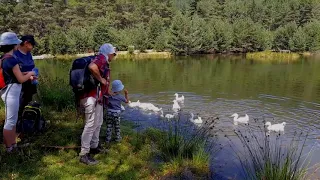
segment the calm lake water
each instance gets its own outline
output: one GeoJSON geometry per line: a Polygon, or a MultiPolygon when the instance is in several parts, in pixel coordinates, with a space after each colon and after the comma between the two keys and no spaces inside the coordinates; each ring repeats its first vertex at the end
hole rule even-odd
{"type": "MultiPolygon", "coordinates": [[[[170,113],[175,92],[185,95],[185,102],[183,106],[183,112],[187,115],[191,112],[205,118],[210,117],[220,117],[216,127],[224,131],[219,134],[221,145],[229,143],[222,138],[224,134],[231,134],[235,128],[247,128],[242,126],[235,127],[230,116],[234,113],[238,113],[242,116],[248,114],[250,118],[250,126],[258,126],[262,124],[253,123],[253,118],[266,118],[273,123],[286,122],[285,137],[292,137],[295,131],[309,133],[305,154],[313,147],[314,153],[310,166],[320,162],[319,150],[320,126],[320,59],[313,58],[300,60],[295,62],[266,62],[247,60],[242,57],[231,57],[203,56],[201,57],[184,57],[167,60],[128,60],[118,59],[112,62],[112,73],[111,80],[120,79],[128,90],[131,101],[150,102],[170,113]]],[[[212,158],[212,169],[218,171],[222,178],[232,177],[241,180],[239,164],[236,157],[230,155],[231,150],[227,148],[222,150],[212,158]]],[[[124,113],[125,119],[130,119],[144,126],[157,126],[160,120],[158,115],[138,112],[127,108],[124,113]]],[[[37,62],[44,73],[50,73],[57,77],[68,76],[68,70],[71,62],[47,61],[37,62]]]]}

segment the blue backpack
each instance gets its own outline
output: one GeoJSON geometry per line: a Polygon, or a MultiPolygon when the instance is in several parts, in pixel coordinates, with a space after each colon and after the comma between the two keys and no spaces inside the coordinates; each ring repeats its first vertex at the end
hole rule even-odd
{"type": "Polygon", "coordinates": [[[93,89],[97,87],[98,83],[92,75],[88,67],[91,62],[96,56],[87,56],[89,57],[85,57],[79,58],[74,60],[70,71],[70,84],[73,90],[73,91],[76,95],[80,95],[88,92],[93,89]]]}

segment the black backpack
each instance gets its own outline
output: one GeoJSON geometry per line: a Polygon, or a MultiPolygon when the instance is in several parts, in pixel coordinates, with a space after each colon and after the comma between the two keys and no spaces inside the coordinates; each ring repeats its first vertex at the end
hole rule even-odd
{"type": "Polygon", "coordinates": [[[98,83],[92,75],[88,67],[91,62],[96,56],[87,56],[89,57],[85,57],[79,58],[74,60],[71,68],[69,76],[70,78],[70,83],[69,81],[70,86],[72,86],[73,91],[76,95],[80,95],[88,92],[96,87],[97,87],[98,83]]]}
{"type": "Polygon", "coordinates": [[[17,125],[17,132],[19,133],[28,134],[32,134],[44,132],[46,128],[46,122],[43,116],[42,115],[40,104],[36,102],[31,102],[24,108],[21,119],[18,120],[17,125]]]}

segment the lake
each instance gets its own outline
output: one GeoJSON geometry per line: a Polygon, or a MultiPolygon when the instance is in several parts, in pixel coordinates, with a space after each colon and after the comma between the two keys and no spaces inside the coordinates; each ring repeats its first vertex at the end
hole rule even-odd
{"type": "MultiPolygon", "coordinates": [[[[294,62],[278,61],[267,62],[248,60],[241,56],[211,56],[181,57],[163,60],[132,60],[116,59],[111,66],[111,80],[121,79],[128,91],[131,101],[149,102],[163,108],[166,113],[170,113],[175,92],[185,96],[185,102],[182,108],[186,117],[191,112],[205,118],[212,117],[220,117],[216,127],[224,131],[219,134],[221,145],[228,142],[222,138],[224,134],[231,134],[235,128],[247,128],[244,126],[234,127],[231,115],[236,112],[242,116],[248,114],[252,123],[252,118],[267,119],[273,123],[286,122],[284,137],[290,137],[296,132],[308,133],[307,146],[304,153],[308,152],[313,147],[314,154],[319,154],[320,124],[320,59],[312,58],[302,59],[294,62]]],[[[231,150],[227,148],[215,154],[212,160],[212,169],[217,170],[221,178],[230,178],[241,179],[239,164],[236,157],[230,156],[231,150]]],[[[36,62],[40,69],[40,74],[56,78],[61,78],[67,80],[71,61],[41,60],[36,62]]],[[[124,113],[125,118],[137,122],[142,126],[156,126],[161,121],[158,114],[142,113],[128,109],[124,113]]],[[[320,156],[312,156],[310,165],[320,162],[320,156]]],[[[254,122],[249,125],[256,126],[262,125],[254,122]]]]}

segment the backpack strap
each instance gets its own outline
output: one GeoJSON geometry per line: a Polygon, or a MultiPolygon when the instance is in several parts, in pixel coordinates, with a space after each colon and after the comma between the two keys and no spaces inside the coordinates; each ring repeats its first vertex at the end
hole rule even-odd
{"type": "MultiPolygon", "coordinates": [[[[9,76],[9,74],[5,71],[2,69],[2,67],[4,60],[5,60],[12,57],[16,58],[16,56],[14,55],[8,54],[4,54],[0,59],[0,67],[2,70],[2,72],[9,76]]],[[[12,81],[12,77],[11,79],[8,84],[10,84],[12,81]]],[[[3,88],[1,89],[5,89],[7,86],[7,85],[3,88]]],[[[7,84],[6,81],[5,84],[7,84]]]]}

